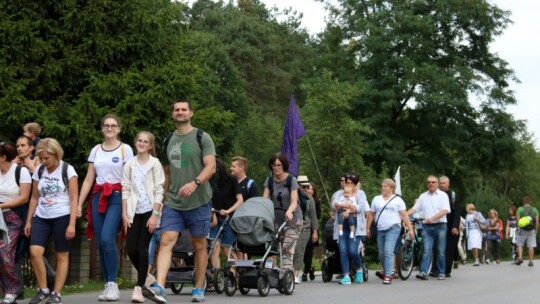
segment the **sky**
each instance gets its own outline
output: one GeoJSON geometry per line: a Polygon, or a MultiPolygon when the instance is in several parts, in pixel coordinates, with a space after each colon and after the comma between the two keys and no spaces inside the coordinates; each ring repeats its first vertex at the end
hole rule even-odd
{"type": "MultiPolygon", "coordinates": [[[[513,22],[494,42],[491,46],[492,52],[498,53],[501,58],[507,61],[521,83],[512,83],[511,88],[515,93],[518,105],[508,107],[509,112],[513,114],[516,119],[526,120],[529,132],[535,134],[535,144],[538,151],[540,146],[540,105],[535,102],[535,87],[540,81],[540,41],[536,35],[540,30],[540,18],[537,14],[540,10],[540,1],[536,0],[490,0],[490,2],[505,10],[509,10],[512,14],[510,18],[513,22]]],[[[260,0],[269,7],[276,6],[280,9],[291,7],[299,12],[303,12],[302,26],[308,29],[313,34],[322,31],[325,25],[324,20],[326,14],[322,3],[311,0],[260,0]]]]}

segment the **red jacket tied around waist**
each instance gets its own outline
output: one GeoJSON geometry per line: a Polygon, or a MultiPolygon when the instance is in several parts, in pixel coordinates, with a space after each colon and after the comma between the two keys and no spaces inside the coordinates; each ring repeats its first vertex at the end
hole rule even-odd
{"type": "Polygon", "coordinates": [[[110,183],[99,184],[95,183],[92,193],[89,199],[89,204],[88,204],[86,217],[88,221],[88,224],[86,228],[86,234],[90,240],[94,235],[94,231],[92,215],[92,206],[93,196],[100,191],[100,195],[98,205],[98,213],[102,213],[102,214],[106,213],[107,209],[108,200],[111,195],[114,191],[122,192],[122,187],[121,183],[110,184],[110,183]]]}

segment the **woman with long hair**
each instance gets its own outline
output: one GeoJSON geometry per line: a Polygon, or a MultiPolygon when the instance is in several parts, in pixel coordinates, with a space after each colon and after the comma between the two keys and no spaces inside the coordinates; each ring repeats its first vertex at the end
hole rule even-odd
{"type": "Polygon", "coordinates": [[[88,237],[96,237],[102,273],[105,283],[104,291],[98,297],[98,301],[115,301],[119,300],[118,277],[118,252],[116,244],[117,235],[122,225],[122,180],[124,164],[133,158],[133,149],[128,145],[123,143],[118,137],[122,128],[120,120],[115,114],[108,114],[101,120],[101,128],[104,138],[103,143],[96,145],[90,152],[88,159],[88,170],[81,188],[78,206],[78,217],[82,216],[82,208],[84,200],[92,189],[86,216],[89,222],[86,230],[88,237]]]}
{"type": "Polygon", "coordinates": [[[164,190],[165,177],[163,168],[155,153],[155,138],[150,132],[142,131],[135,137],[135,146],[138,154],[126,163],[123,170],[122,189],[122,203],[123,225],[126,235],[126,251],[133,265],[137,271],[137,281],[130,300],[135,303],[144,303],[142,290],[145,286],[148,267],[148,250],[150,241],[159,224],[161,213],[164,190]]]}

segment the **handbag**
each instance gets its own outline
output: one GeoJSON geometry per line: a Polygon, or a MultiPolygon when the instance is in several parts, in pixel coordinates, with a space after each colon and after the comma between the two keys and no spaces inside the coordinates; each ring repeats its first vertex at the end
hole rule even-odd
{"type": "Polygon", "coordinates": [[[379,213],[379,214],[377,217],[376,221],[371,223],[371,230],[370,228],[371,234],[371,238],[376,238],[377,236],[377,225],[380,217],[383,212],[388,205],[394,198],[398,197],[398,195],[394,195],[384,206],[379,213]]]}

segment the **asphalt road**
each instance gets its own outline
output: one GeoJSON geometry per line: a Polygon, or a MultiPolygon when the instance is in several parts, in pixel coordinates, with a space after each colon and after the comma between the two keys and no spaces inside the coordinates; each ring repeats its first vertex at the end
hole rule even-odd
{"type": "MultiPolygon", "coordinates": [[[[238,292],[232,297],[228,297],[224,294],[208,293],[205,298],[207,303],[266,303],[326,304],[333,303],[345,304],[360,303],[396,303],[403,304],[434,303],[438,304],[453,303],[488,303],[492,304],[531,303],[536,303],[538,288],[540,280],[540,259],[534,267],[528,267],[526,261],[520,266],[512,265],[508,262],[473,267],[472,264],[462,265],[452,273],[452,278],[441,281],[431,277],[428,281],[421,281],[415,278],[416,270],[407,281],[397,279],[390,285],[385,285],[374,275],[374,271],[370,271],[369,281],[359,285],[340,286],[336,280],[324,284],[319,274],[314,280],[297,285],[293,294],[289,296],[282,295],[276,290],[272,289],[267,297],[260,297],[256,290],[252,290],[245,296],[238,292]]],[[[98,293],[63,296],[63,303],[75,303],[80,304],[97,303],[98,293]]],[[[167,303],[190,303],[191,287],[186,286],[179,295],[175,295],[167,288],[167,303]]],[[[131,290],[122,290],[120,300],[116,303],[130,303],[131,290]]],[[[146,303],[153,303],[147,300],[146,303]]]]}

